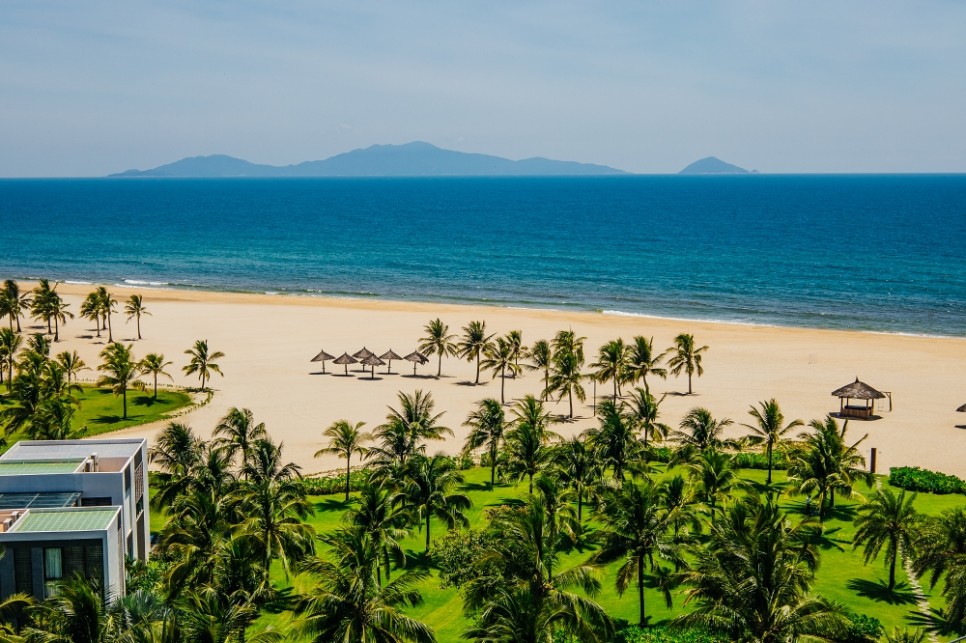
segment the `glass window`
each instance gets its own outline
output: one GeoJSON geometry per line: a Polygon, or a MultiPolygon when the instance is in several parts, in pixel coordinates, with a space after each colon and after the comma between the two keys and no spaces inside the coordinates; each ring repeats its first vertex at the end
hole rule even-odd
{"type": "Polygon", "coordinates": [[[49,548],[45,550],[45,580],[59,580],[63,578],[62,548],[49,548]]]}

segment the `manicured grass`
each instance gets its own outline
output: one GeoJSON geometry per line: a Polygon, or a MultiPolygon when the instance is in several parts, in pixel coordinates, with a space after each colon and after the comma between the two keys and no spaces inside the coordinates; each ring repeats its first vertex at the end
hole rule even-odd
{"type": "MultiPolygon", "coordinates": [[[[894,627],[914,627],[917,621],[914,615],[916,605],[904,571],[900,566],[898,573],[898,587],[891,593],[886,588],[888,573],[882,558],[864,565],[862,551],[853,549],[854,528],[852,518],[861,501],[856,498],[849,500],[837,500],[834,512],[825,521],[823,533],[817,544],[821,554],[821,565],[817,573],[814,588],[816,593],[842,604],[852,611],[879,619],[888,632],[894,627]]],[[[418,531],[404,541],[411,567],[426,569],[430,574],[419,586],[424,602],[406,612],[432,626],[439,642],[458,641],[470,623],[463,613],[461,596],[455,588],[441,589],[438,576],[423,555],[424,537],[418,531]]],[[[486,508],[524,499],[528,489],[525,481],[519,484],[499,485],[492,491],[488,490],[489,469],[475,468],[464,472],[465,480],[463,491],[474,503],[467,515],[473,528],[484,526],[483,512],[486,508]]],[[[635,623],[638,619],[636,589],[631,587],[622,598],[615,589],[617,563],[601,569],[602,590],[596,599],[612,617],[635,623]]],[[[338,529],[347,506],[340,495],[313,497],[317,513],[308,520],[319,534],[338,529]]],[[[669,610],[657,589],[649,588],[644,592],[651,624],[662,623],[686,611],[682,589],[674,594],[674,604],[669,610]]],[[[920,512],[932,515],[963,504],[963,496],[941,496],[919,493],[916,505],[920,512]]],[[[264,614],[253,631],[269,626],[286,633],[286,640],[298,640],[291,631],[292,614],[264,614]]],[[[783,495],[780,504],[794,521],[805,509],[804,499],[783,495]]],[[[557,567],[561,570],[585,562],[592,552],[574,550],[563,555],[557,567]]],[[[291,585],[303,592],[311,587],[311,580],[297,576],[286,582],[279,568],[272,575],[282,585],[291,585]]],[[[758,484],[764,484],[765,471],[744,470],[741,477],[758,484]]],[[[665,472],[662,465],[657,465],[652,475],[657,480],[680,471],[665,472]]],[[[433,534],[442,535],[445,530],[443,524],[433,521],[433,534]]],[[[937,591],[930,598],[933,607],[941,607],[937,591]]],[[[782,484],[785,479],[784,472],[775,472],[775,483],[782,484]]],[[[865,496],[873,491],[860,484],[857,491],[865,496]]],[[[590,523],[586,529],[594,529],[600,526],[590,523]]]]}
{"type": "MultiPolygon", "coordinates": [[[[127,419],[122,419],[122,400],[120,396],[115,396],[110,389],[103,389],[87,385],[82,387],[81,393],[76,395],[80,403],[72,422],[72,428],[86,428],[83,437],[89,437],[163,419],[192,403],[190,395],[182,391],[159,388],[157,400],[153,399],[151,390],[144,392],[133,390],[127,392],[127,419]]],[[[26,437],[19,432],[6,437],[7,444],[11,445],[26,437]]],[[[0,409],[11,403],[4,398],[0,397],[0,409]]]]}

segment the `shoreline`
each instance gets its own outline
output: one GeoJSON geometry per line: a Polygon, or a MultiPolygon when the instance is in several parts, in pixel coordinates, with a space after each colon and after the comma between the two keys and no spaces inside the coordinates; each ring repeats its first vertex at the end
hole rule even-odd
{"type": "MultiPolygon", "coordinates": [[[[273,439],[285,443],[285,457],[299,464],[306,475],[339,467],[337,458],[312,458],[323,445],[321,432],[335,420],[363,421],[368,432],[384,421],[388,407],[398,406],[397,393],[431,392],[444,425],[454,430],[454,437],[428,445],[428,452],[458,453],[468,430],[461,425],[480,398],[500,396],[501,380],[483,371],[478,387],[473,385],[476,364],[454,358],[443,359],[443,378],[436,379],[437,357],[412,375],[412,364],[393,361],[391,374],[379,366],[374,379],[354,366],[348,371],[328,363],[325,376],[311,359],[322,347],[331,354],[352,353],[364,345],[380,354],[390,348],[403,356],[414,348],[427,322],[439,316],[456,336],[470,320],[485,320],[488,333],[522,330],[525,344],[552,337],[556,331],[571,328],[584,338],[588,365],[595,361],[599,346],[615,337],[654,336],[655,348],[663,351],[680,332],[693,333],[698,344],[710,346],[704,358],[704,376],[694,378],[694,395],[687,395],[687,377],[649,380],[652,392],[662,398],[661,420],[675,429],[687,411],[702,405],[717,418],[731,418],[728,437],[746,435],[749,406],[776,397],[787,418],[808,422],[839,410],[839,401],[829,393],[858,377],[880,391],[891,392],[895,409],[877,405],[878,421],[849,421],[847,438],[852,442],[869,433],[860,448],[867,459],[872,446],[878,450],[878,473],[887,473],[890,466],[918,466],[966,477],[966,414],[954,412],[966,399],[966,338],[680,320],[630,315],[442,303],[218,292],[107,285],[119,303],[113,324],[115,340],[131,343],[136,359],[150,352],[164,353],[175,385],[197,386],[197,380],[183,376],[184,352],[196,339],[207,339],[211,350],[226,353],[219,363],[226,376],[211,383],[217,392],[210,404],[178,418],[206,438],[230,407],[251,408],[258,422],[265,422],[273,439]],[[126,323],[122,304],[132,293],[141,293],[151,315],[141,319],[143,340],[135,342],[134,321],[126,323]]],[[[90,320],[69,319],[52,351],[77,350],[88,366],[95,369],[107,338],[97,339],[90,320]]],[[[587,402],[574,401],[575,420],[554,426],[566,438],[594,426],[594,383],[586,381],[587,402]]],[[[507,415],[512,418],[511,402],[541,390],[542,373],[527,371],[518,378],[506,379],[507,415]]],[[[58,289],[76,315],[80,302],[95,285],[62,283],[58,289]]],[[[123,430],[119,434],[154,438],[166,423],[123,430]]],[[[546,403],[551,414],[567,414],[567,398],[546,403]]],[[[596,385],[597,401],[610,397],[611,383],[596,385]]],[[[35,322],[27,320],[23,330],[31,332],[35,322]]]]}

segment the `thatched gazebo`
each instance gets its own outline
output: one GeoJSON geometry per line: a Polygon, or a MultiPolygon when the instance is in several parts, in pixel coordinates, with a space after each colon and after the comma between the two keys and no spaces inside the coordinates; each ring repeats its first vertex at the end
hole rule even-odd
{"type": "Polygon", "coordinates": [[[389,361],[388,364],[386,373],[391,375],[391,364],[392,360],[400,360],[403,358],[397,354],[390,348],[387,352],[379,356],[380,359],[389,361]]]}
{"type": "Polygon", "coordinates": [[[374,378],[375,372],[375,367],[380,365],[384,365],[386,363],[374,354],[371,354],[360,362],[363,364],[372,367],[371,379],[376,379],[374,378]]]}
{"type": "Polygon", "coordinates": [[[309,361],[314,362],[322,362],[322,373],[325,374],[326,373],[325,366],[325,362],[331,360],[335,359],[335,356],[329,354],[323,349],[314,357],[309,361]]]}
{"type": "Polygon", "coordinates": [[[871,419],[874,415],[875,400],[886,398],[886,395],[856,378],[854,382],[833,391],[831,395],[840,398],[840,407],[839,416],[845,418],[871,419]],[[863,404],[851,404],[853,400],[861,401],[863,404]]]}
{"type": "Polygon", "coordinates": [[[418,351],[414,351],[402,358],[413,363],[413,376],[416,376],[416,371],[417,365],[423,365],[429,361],[427,357],[418,351]]]}
{"type": "Polygon", "coordinates": [[[348,365],[358,363],[358,360],[351,356],[347,353],[342,353],[344,354],[334,360],[334,364],[345,365],[345,375],[348,376],[349,374],[348,369],[348,365]]]}

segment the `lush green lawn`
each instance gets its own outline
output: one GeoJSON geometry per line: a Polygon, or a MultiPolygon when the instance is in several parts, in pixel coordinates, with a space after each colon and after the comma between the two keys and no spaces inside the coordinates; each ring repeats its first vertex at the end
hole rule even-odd
{"type": "MultiPolygon", "coordinates": [[[[861,552],[852,549],[854,530],[851,521],[859,500],[838,501],[835,513],[826,520],[824,533],[818,544],[821,551],[821,565],[816,577],[815,592],[843,604],[853,611],[879,619],[888,631],[895,627],[914,627],[914,601],[904,570],[898,573],[899,586],[891,593],[886,590],[887,570],[881,558],[865,566],[861,552]]],[[[418,531],[405,541],[412,566],[428,569],[431,575],[419,586],[425,602],[421,605],[409,610],[410,614],[432,626],[440,642],[457,641],[469,624],[463,614],[461,597],[456,589],[441,589],[438,577],[423,558],[424,538],[418,531]]],[[[482,527],[484,508],[523,498],[527,492],[527,484],[498,486],[494,491],[488,491],[489,469],[475,468],[465,472],[464,492],[472,499],[473,506],[468,515],[473,527],[482,527]]],[[[617,564],[601,569],[603,590],[597,599],[613,617],[637,622],[636,590],[632,589],[621,598],[614,588],[617,564]]],[[[317,513],[309,520],[318,533],[323,533],[338,528],[346,508],[341,495],[313,497],[317,513]]],[[[668,609],[657,589],[647,589],[646,594],[647,609],[653,624],[665,621],[687,610],[680,591],[675,595],[673,608],[668,609]]],[[[964,497],[919,494],[916,507],[923,513],[935,515],[946,509],[962,506],[964,497]]],[[[264,615],[255,629],[271,626],[286,633],[286,640],[297,640],[291,632],[292,615],[284,613],[264,615]]],[[[589,551],[573,551],[564,555],[559,565],[560,570],[587,561],[589,551]]],[[[311,584],[309,579],[298,577],[286,580],[279,568],[274,575],[279,584],[291,584],[298,590],[307,590],[311,584]]],[[[783,496],[781,502],[785,510],[794,515],[800,515],[804,508],[804,499],[783,496]]],[[[764,483],[765,472],[745,470],[742,477],[757,483],[764,483]]],[[[433,534],[444,534],[444,525],[433,522],[433,534]]],[[[669,475],[659,468],[654,474],[656,479],[669,475]]],[[[784,473],[777,472],[776,483],[784,481],[784,473]]],[[[863,486],[858,490],[866,495],[871,491],[863,486]]],[[[939,607],[933,597],[932,607],[939,607]]]]}
{"type": "MultiPolygon", "coordinates": [[[[89,386],[82,386],[82,392],[76,396],[81,401],[72,423],[73,429],[86,428],[85,437],[92,436],[163,419],[175,412],[191,404],[192,400],[189,394],[181,391],[159,388],[157,400],[153,399],[151,389],[145,392],[135,391],[127,391],[127,418],[122,420],[122,400],[120,396],[116,396],[109,390],[89,386]]],[[[24,436],[18,432],[6,437],[7,444],[11,445],[24,436]]],[[[4,397],[0,397],[0,409],[11,403],[4,397]]]]}

